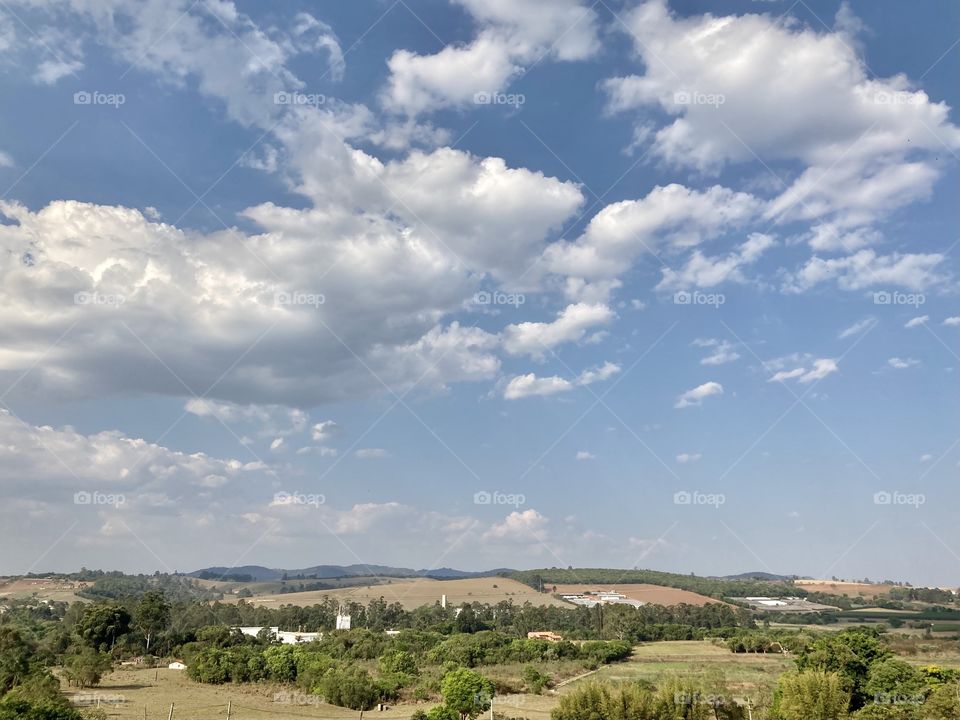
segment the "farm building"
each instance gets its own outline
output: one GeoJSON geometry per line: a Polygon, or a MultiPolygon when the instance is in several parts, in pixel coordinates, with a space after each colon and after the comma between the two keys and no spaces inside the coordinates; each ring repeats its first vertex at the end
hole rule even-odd
{"type": "Polygon", "coordinates": [[[559,642],[563,640],[563,637],[558,633],[551,631],[531,631],[527,633],[527,639],[539,639],[546,640],[550,642],[559,642]]]}
{"type": "Polygon", "coordinates": [[[185,670],[187,667],[185,663],[181,660],[174,660],[168,664],[168,669],[177,670],[185,670]]]}
{"type": "Polygon", "coordinates": [[[259,626],[241,626],[233,629],[240,630],[243,634],[254,637],[258,636],[262,630],[267,629],[275,639],[284,644],[296,644],[315,641],[322,638],[323,634],[319,632],[281,631],[278,626],[265,627],[259,626]]]}

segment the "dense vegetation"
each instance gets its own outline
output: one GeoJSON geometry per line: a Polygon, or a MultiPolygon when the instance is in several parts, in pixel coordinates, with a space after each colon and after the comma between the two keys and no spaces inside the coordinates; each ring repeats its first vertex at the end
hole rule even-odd
{"type": "Polygon", "coordinates": [[[546,590],[556,584],[575,584],[582,583],[604,585],[612,585],[628,583],[642,583],[683,589],[718,599],[727,597],[768,596],[786,595],[791,596],[806,596],[807,592],[788,583],[764,581],[750,578],[731,580],[646,570],[549,568],[536,570],[508,572],[506,576],[538,589],[542,587],[546,590]]]}

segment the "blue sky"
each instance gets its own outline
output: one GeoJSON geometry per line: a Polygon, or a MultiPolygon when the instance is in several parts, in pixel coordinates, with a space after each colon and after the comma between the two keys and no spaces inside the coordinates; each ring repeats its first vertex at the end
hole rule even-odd
{"type": "Polygon", "coordinates": [[[278,566],[365,562],[420,567],[636,566],[703,574],[771,572],[958,585],[958,355],[957,250],[959,9],[949,3],[841,2],[491,1],[257,4],[221,1],[59,0],[43,4],[12,2],[0,14],[0,81],[8,101],[0,111],[0,294],[0,444],[4,573],[97,566],[142,571],[253,563],[278,566]]]}

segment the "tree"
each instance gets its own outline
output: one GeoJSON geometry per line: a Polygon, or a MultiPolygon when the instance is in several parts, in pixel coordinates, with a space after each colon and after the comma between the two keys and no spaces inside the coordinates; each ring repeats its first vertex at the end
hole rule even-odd
{"type": "Polygon", "coordinates": [[[836,720],[845,717],[850,699],[849,693],[844,690],[842,679],[839,673],[819,670],[807,670],[785,674],[780,679],[778,685],[776,705],[783,720],[836,720]]]}
{"type": "Polygon", "coordinates": [[[111,669],[112,665],[111,657],[107,654],[91,648],[85,647],[77,654],[69,657],[66,662],[65,669],[69,682],[81,688],[97,685],[103,675],[111,669]]]}
{"type": "Polygon", "coordinates": [[[892,658],[874,664],[871,668],[865,688],[867,693],[875,703],[883,703],[888,704],[901,702],[919,704],[924,700],[925,683],[922,673],[908,663],[902,660],[892,658]]]}
{"type": "Polygon", "coordinates": [[[143,595],[134,612],[135,625],[146,638],[146,652],[149,652],[152,636],[166,629],[170,620],[170,606],[167,602],[162,591],[148,591],[143,595]]]}
{"type": "Polygon", "coordinates": [[[446,674],[441,683],[441,690],[444,706],[456,713],[461,720],[472,719],[489,708],[493,694],[493,684],[478,673],[466,668],[459,668],[446,674]]]}
{"type": "Polygon", "coordinates": [[[129,632],[131,619],[130,613],[122,606],[114,603],[101,603],[87,607],[78,624],[77,629],[80,636],[89,647],[95,650],[111,650],[118,639],[129,632]]]}
{"type": "Polygon", "coordinates": [[[30,672],[30,661],[35,649],[32,643],[22,636],[17,628],[10,626],[0,626],[0,695],[4,694],[24,680],[30,672]]]}
{"type": "Polygon", "coordinates": [[[361,668],[355,667],[350,667],[343,669],[335,669],[328,671],[320,685],[319,689],[325,700],[329,703],[359,711],[362,719],[364,711],[372,709],[380,699],[378,687],[369,674],[361,668]]]}

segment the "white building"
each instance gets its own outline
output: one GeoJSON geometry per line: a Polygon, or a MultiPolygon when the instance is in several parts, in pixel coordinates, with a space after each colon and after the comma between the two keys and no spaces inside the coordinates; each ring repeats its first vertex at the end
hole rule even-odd
{"type": "Polygon", "coordinates": [[[179,660],[175,660],[168,664],[168,669],[175,670],[185,670],[187,667],[183,661],[179,660]]]}

